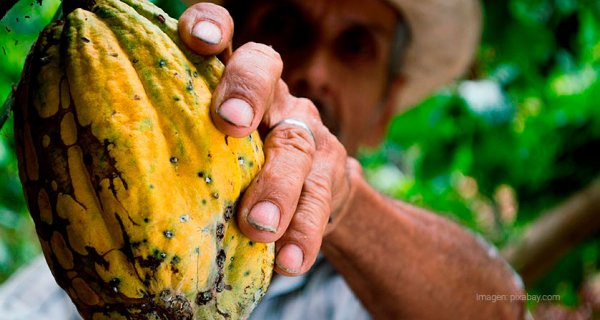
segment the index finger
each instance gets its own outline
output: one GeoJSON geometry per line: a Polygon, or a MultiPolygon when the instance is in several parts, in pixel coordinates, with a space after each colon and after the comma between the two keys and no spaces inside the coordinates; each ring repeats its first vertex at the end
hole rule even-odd
{"type": "Polygon", "coordinates": [[[223,133],[236,138],[247,136],[262,123],[269,123],[268,119],[270,115],[269,110],[273,108],[273,104],[279,102],[278,98],[286,97],[286,88],[281,79],[283,63],[279,54],[267,45],[249,42],[243,45],[235,51],[229,60],[222,77],[214,92],[211,110],[212,119],[217,128],[223,133]]]}
{"type": "Polygon", "coordinates": [[[227,10],[220,6],[210,3],[197,3],[188,8],[180,17],[178,25],[179,34],[185,44],[197,53],[203,55],[217,55],[226,50],[230,50],[232,36],[233,34],[233,21],[227,10]]]}

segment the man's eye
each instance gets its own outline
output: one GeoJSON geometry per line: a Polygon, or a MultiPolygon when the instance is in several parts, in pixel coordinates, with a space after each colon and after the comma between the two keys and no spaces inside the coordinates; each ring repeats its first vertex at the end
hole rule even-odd
{"type": "Polygon", "coordinates": [[[377,57],[377,52],[376,43],[373,35],[366,27],[356,26],[347,30],[340,35],[335,43],[336,49],[336,53],[341,57],[351,63],[356,63],[374,61],[377,57]]]}

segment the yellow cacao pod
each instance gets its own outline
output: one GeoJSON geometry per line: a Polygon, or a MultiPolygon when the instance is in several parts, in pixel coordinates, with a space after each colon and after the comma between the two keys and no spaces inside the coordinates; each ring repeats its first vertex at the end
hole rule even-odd
{"type": "Polygon", "coordinates": [[[57,282],[68,294],[85,319],[245,319],[266,291],[273,267],[273,244],[253,243],[241,233],[234,222],[235,203],[265,161],[258,133],[239,139],[225,136],[216,129],[210,119],[211,94],[222,73],[223,65],[214,57],[201,57],[189,52],[178,37],[177,22],[151,3],[140,0],[97,0],[91,8],[73,10],[61,21],[54,22],[44,30],[29,57],[16,103],[15,120],[20,177],[45,257],[57,282]]]}

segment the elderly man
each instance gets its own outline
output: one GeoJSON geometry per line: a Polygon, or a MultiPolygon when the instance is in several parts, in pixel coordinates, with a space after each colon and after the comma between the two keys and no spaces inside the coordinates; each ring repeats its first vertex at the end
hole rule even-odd
{"type": "MultiPolygon", "coordinates": [[[[495,251],[468,232],[442,217],[380,195],[361,177],[359,165],[351,157],[361,145],[372,145],[379,142],[391,117],[402,109],[414,104],[436,88],[458,76],[466,67],[476,46],[480,29],[480,12],[476,0],[247,0],[224,2],[229,12],[215,4],[201,3],[191,6],[180,18],[180,35],[191,48],[202,54],[219,54],[227,64],[221,85],[217,87],[212,106],[213,121],[221,131],[231,136],[242,137],[257,129],[265,133],[266,165],[244,195],[238,210],[238,223],[242,231],[254,241],[276,242],[276,276],[266,296],[253,315],[254,319],[516,319],[525,317],[523,302],[511,302],[508,296],[522,294],[521,283],[495,251]],[[507,296],[495,302],[478,301],[477,295],[507,296]]],[[[41,288],[34,272],[20,275],[30,290],[61,291],[41,288]]],[[[55,307],[52,312],[63,312],[61,318],[77,317],[72,309],[55,307]]],[[[43,314],[30,314],[29,318],[43,318],[43,314]]]]}

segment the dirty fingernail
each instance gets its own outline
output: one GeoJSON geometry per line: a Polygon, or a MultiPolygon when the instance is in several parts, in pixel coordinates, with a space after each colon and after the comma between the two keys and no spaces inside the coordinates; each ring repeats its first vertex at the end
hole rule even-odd
{"type": "Polygon", "coordinates": [[[272,232],[270,233],[275,233],[279,224],[280,215],[278,207],[272,203],[267,201],[256,203],[248,215],[247,219],[248,223],[258,230],[272,232]]]}
{"type": "Polygon", "coordinates": [[[191,32],[192,36],[208,44],[214,45],[220,43],[222,36],[221,30],[218,26],[211,22],[207,21],[201,21],[194,26],[191,32]]]}
{"type": "Polygon", "coordinates": [[[251,125],[254,115],[252,107],[245,101],[241,99],[235,98],[230,98],[223,103],[219,108],[217,112],[221,118],[230,123],[236,126],[241,127],[248,127],[251,125]]]}
{"type": "Polygon", "coordinates": [[[277,266],[288,273],[295,274],[300,272],[303,261],[303,254],[302,249],[298,246],[294,244],[288,244],[281,248],[277,256],[276,261],[277,266]]]}

